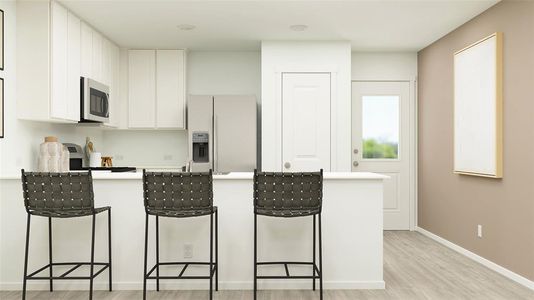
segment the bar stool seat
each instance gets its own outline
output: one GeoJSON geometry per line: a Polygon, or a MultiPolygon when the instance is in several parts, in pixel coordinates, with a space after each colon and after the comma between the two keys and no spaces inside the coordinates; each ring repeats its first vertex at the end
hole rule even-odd
{"type": "Polygon", "coordinates": [[[265,209],[259,208],[257,209],[256,210],[256,214],[260,215],[278,217],[285,217],[289,218],[291,217],[308,216],[320,213],[320,209],[300,209],[302,208],[294,209],[277,210],[275,209],[265,209]]]}
{"type": "Polygon", "coordinates": [[[151,209],[147,210],[148,214],[157,216],[168,217],[185,218],[201,216],[209,215],[217,211],[217,207],[213,205],[213,208],[192,209],[180,210],[158,209],[151,209]]]}
{"type": "Polygon", "coordinates": [[[105,207],[101,207],[92,209],[63,209],[57,210],[58,209],[49,210],[30,210],[29,213],[33,215],[46,217],[59,218],[69,218],[87,216],[100,213],[111,209],[110,205],[105,207]]]}

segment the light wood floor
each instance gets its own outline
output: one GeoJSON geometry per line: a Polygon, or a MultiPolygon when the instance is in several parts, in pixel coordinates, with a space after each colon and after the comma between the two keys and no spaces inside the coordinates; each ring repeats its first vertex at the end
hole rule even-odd
{"type": "MultiPolygon", "coordinates": [[[[386,290],[325,290],[325,299],[337,299],[341,300],[356,299],[442,299],[446,300],[459,299],[478,299],[482,300],[493,299],[513,300],[518,299],[534,299],[534,292],[486,268],[416,232],[396,231],[384,232],[384,271],[386,286],[386,290]]],[[[318,299],[318,292],[295,290],[283,290],[279,291],[260,291],[257,299],[266,300],[275,300],[282,299],[293,300],[318,299]]],[[[150,291],[147,299],[177,299],[181,300],[208,299],[207,291],[166,291],[156,292],[150,291]]],[[[88,295],[86,291],[60,291],[51,293],[46,291],[30,291],[26,299],[87,299],[88,295]]],[[[142,291],[116,291],[112,292],[95,291],[95,299],[117,300],[122,299],[127,300],[142,299],[142,291]]],[[[215,299],[223,300],[231,300],[252,299],[252,291],[220,291],[215,293],[215,299]]],[[[21,292],[16,292],[0,292],[0,299],[5,300],[21,299],[21,292]]]]}

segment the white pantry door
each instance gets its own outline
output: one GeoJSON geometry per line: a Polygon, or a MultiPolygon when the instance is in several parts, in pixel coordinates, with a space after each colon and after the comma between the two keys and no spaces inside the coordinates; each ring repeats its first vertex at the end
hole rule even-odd
{"type": "Polygon", "coordinates": [[[326,171],[330,171],[330,113],[331,79],[330,73],[282,73],[282,130],[283,134],[282,149],[282,170],[294,172],[305,171],[317,171],[322,168],[326,171]]]}
{"type": "Polygon", "coordinates": [[[384,194],[384,230],[410,230],[410,222],[410,158],[413,150],[410,144],[409,95],[410,82],[352,82],[352,172],[371,172],[383,174],[391,177],[385,181],[384,194]]]}

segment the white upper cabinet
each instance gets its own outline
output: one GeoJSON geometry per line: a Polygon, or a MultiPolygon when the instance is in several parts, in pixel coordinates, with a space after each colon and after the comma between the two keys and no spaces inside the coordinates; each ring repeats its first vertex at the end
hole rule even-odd
{"type": "Polygon", "coordinates": [[[17,114],[19,119],[67,123],[74,123],[80,121],[80,76],[91,78],[97,81],[103,82],[117,93],[119,82],[112,80],[112,69],[114,65],[118,66],[118,58],[114,59],[112,53],[118,47],[82,21],[75,15],[56,1],[19,1],[17,5],[17,46],[17,114]]]}
{"type": "Polygon", "coordinates": [[[185,128],[185,61],[184,50],[157,50],[156,57],[156,127],[161,128],[185,128]]]}
{"type": "Polygon", "coordinates": [[[67,40],[68,40],[67,45],[67,90],[67,119],[75,121],[78,121],[80,117],[80,92],[81,56],[81,51],[80,47],[81,43],[81,21],[73,14],[69,12],[68,15],[67,40]]]}
{"type": "Polygon", "coordinates": [[[185,50],[129,50],[128,92],[129,119],[128,128],[162,128],[185,129],[185,50]]]}
{"type": "Polygon", "coordinates": [[[91,74],[90,78],[99,82],[103,83],[103,74],[102,69],[103,65],[102,61],[103,55],[102,57],[103,44],[103,40],[102,35],[95,31],[92,31],[92,55],[91,70],[91,74]]]}
{"type": "Polygon", "coordinates": [[[87,23],[83,22],[81,24],[81,76],[91,78],[92,69],[93,51],[93,43],[92,38],[93,30],[87,23]]]}
{"type": "Polygon", "coordinates": [[[104,124],[111,127],[119,127],[120,123],[120,118],[122,114],[120,112],[121,109],[120,102],[120,51],[119,47],[111,43],[110,42],[109,53],[109,83],[110,91],[109,99],[110,103],[110,110],[109,123],[104,124]]]}
{"type": "Polygon", "coordinates": [[[57,2],[23,2],[17,4],[17,114],[20,119],[71,123],[79,121],[80,115],[80,89],[79,85],[80,67],[80,20],[57,2]],[[31,88],[27,87],[31,82],[31,88]]]}
{"type": "Polygon", "coordinates": [[[128,73],[129,117],[129,128],[155,128],[155,101],[156,97],[155,88],[155,81],[156,63],[154,50],[129,50],[128,73]]]}
{"type": "Polygon", "coordinates": [[[50,115],[52,118],[63,119],[68,119],[68,98],[67,94],[68,90],[67,86],[68,82],[67,78],[68,68],[68,12],[66,9],[55,2],[51,2],[51,82],[50,105],[50,115]]]}

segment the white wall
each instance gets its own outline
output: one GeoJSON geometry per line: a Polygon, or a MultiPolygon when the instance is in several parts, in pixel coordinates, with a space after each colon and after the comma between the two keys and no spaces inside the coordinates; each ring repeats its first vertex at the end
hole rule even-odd
{"type": "Polygon", "coordinates": [[[187,84],[188,94],[197,95],[213,95],[254,94],[258,100],[261,95],[261,56],[259,51],[241,52],[211,52],[193,51],[187,53],[187,84]]]}
{"type": "Polygon", "coordinates": [[[184,166],[187,160],[187,131],[183,130],[110,130],[104,132],[104,138],[105,154],[113,157],[114,166],[119,166],[142,167],[148,168],[155,167],[180,167],[184,166]]]}
{"type": "Polygon", "coordinates": [[[407,52],[403,53],[391,52],[374,53],[364,52],[352,52],[352,63],[351,74],[352,80],[415,80],[417,75],[417,52],[407,52]]]}
{"type": "MultiPolygon", "coordinates": [[[[90,136],[97,146],[101,144],[102,138],[102,133],[100,129],[93,128],[81,127],[71,124],[53,124],[17,120],[16,85],[16,1],[0,1],[0,7],[4,12],[4,71],[0,71],[0,78],[4,78],[4,128],[5,138],[0,139],[0,177],[9,176],[20,173],[21,168],[32,170],[37,169],[38,146],[43,140],[43,136],[53,135],[58,137],[61,142],[72,142],[84,145],[86,136],[90,136]]],[[[31,82],[28,82],[28,88],[31,88],[31,82]]]]}
{"type": "Polygon", "coordinates": [[[332,87],[331,114],[331,171],[350,171],[351,167],[350,163],[351,157],[350,151],[351,113],[351,47],[349,42],[262,42],[262,137],[262,170],[281,171],[282,163],[281,145],[282,141],[281,130],[281,106],[280,85],[282,72],[331,72],[337,79],[332,87]]]}

